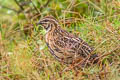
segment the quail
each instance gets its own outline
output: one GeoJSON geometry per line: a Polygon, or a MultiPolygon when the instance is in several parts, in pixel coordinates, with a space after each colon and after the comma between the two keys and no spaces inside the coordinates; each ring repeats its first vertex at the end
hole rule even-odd
{"type": "Polygon", "coordinates": [[[80,38],[76,37],[74,34],[70,33],[63,29],[61,27],[58,20],[52,16],[45,16],[44,18],[40,19],[38,23],[37,24],[42,26],[46,31],[45,40],[47,45],[50,52],[57,60],[66,64],[73,64],[75,63],[88,61],[91,62],[95,63],[99,60],[93,60],[95,59],[99,56],[96,54],[92,54],[93,50],[94,49],[90,46],[84,41],[80,38]]]}

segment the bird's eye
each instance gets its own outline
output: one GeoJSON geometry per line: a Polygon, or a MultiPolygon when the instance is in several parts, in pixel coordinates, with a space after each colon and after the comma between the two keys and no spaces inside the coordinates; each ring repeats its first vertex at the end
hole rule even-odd
{"type": "Polygon", "coordinates": [[[44,22],[48,22],[48,20],[44,20],[44,22]]]}

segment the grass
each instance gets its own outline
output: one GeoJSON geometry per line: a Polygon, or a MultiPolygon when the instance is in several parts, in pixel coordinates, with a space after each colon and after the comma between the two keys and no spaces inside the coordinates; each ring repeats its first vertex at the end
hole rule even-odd
{"type": "MultiPolygon", "coordinates": [[[[100,65],[96,64],[84,69],[85,70],[79,70],[78,73],[72,69],[68,71],[62,72],[67,66],[61,63],[54,59],[54,58],[49,52],[44,39],[45,32],[42,28],[37,26],[32,30],[30,35],[25,35],[23,29],[24,29],[24,25],[26,22],[26,20],[22,14],[14,16],[15,15],[14,13],[8,14],[5,15],[7,16],[2,16],[5,14],[0,15],[2,19],[0,23],[0,80],[119,80],[120,78],[120,21],[120,14],[119,10],[120,6],[118,5],[119,1],[119,0],[114,1],[110,2],[106,5],[106,1],[102,0],[98,7],[98,5],[92,2],[90,2],[90,7],[85,5],[84,5],[86,9],[90,8],[87,13],[81,14],[82,16],[81,17],[77,15],[74,13],[66,12],[65,14],[59,13],[60,9],[60,5],[68,4],[68,6],[63,6],[63,9],[70,6],[69,2],[59,1],[51,2],[49,6],[53,9],[53,8],[59,11],[55,13],[49,11],[47,7],[48,12],[44,11],[43,10],[44,16],[46,13],[54,15],[58,13],[57,18],[61,19],[65,17],[68,18],[72,16],[76,21],[65,27],[65,26],[61,24],[64,29],[68,31],[73,33],[81,38],[89,44],[95,48],[95,52],[101,56],[106,54],[106,56],[102,57],[101,60],[103,64],[104,65],[100,65]],[[56,3],[53,6],[52,3],[56,3]]],[[[79,13],[79,9],[76,9],[76,12],[79,13]]]]}

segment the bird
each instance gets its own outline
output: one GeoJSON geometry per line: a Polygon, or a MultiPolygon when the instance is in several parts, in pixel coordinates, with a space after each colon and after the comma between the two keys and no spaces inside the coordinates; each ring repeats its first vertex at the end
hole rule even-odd
{"type": "Polygon", "coordinates": [[[99,56],[96,54],[92,54],[94,50],[94,48],[88,45],[89,44],[85,42],[85,41],[71,33],[66,31],[67,30],[62,29],[62,28],[59,22],[55,17],[51,16],[46,16],[44,17],[38,21],[37,25],[41,25],[46,31],[45,38],[46,46],[47,44],[50,53],[59,61],[66,64],[76,64],[80,62],[82,64],[86,62],[87,61],[93,63],[91,62],[96,63],[98,62],[98,59],[95,59],[99,56]]]}

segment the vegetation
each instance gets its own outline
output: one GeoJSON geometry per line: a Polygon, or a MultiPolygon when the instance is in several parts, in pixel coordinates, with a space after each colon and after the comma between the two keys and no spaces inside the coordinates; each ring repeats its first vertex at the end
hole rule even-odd
{"type": "Polygon", "coordinates": [[[0,80],[119,80],[120,78],[120,0],[0,0],[0,80]],[[96,53],[100,56],[102,56],[100,60],[102,62],[99,64],[94,65],[87,67],[89,68],[84,68],[84,70],[78,70],[78,72],[77,72],[73,69],[67,70],[69,71],[64,71],[64,69],[68,68],[67,65],[62,64],[53,58],[49,52],[44,40],[45,30],[40,26],[36,26],[35,23],[41,18],[46,15],[52,15],[56,17],[59,21],[64,29],[80,37],[91,45],[95,47],[95,53],[96,53]]]}

